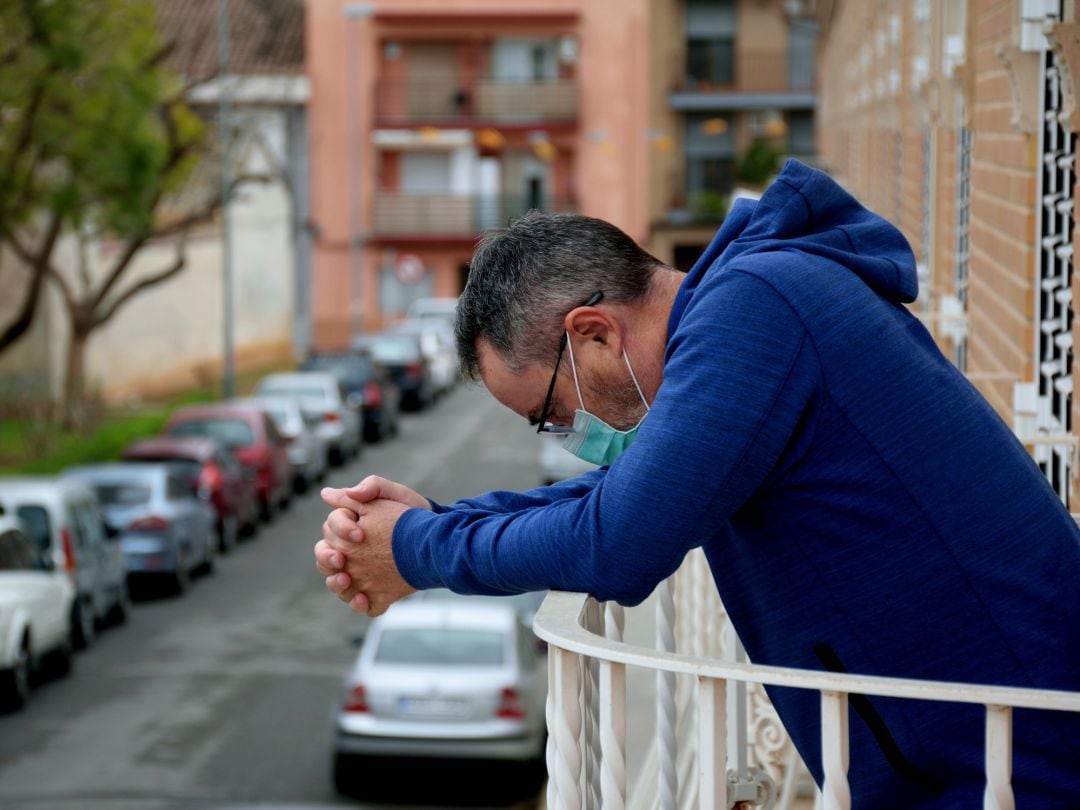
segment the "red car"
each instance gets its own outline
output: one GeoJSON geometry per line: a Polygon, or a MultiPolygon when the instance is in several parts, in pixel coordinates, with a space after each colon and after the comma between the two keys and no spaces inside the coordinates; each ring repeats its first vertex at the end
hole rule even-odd
{"type": "Polygon", "coordinates": [[[225,403],[183,407],[173,414],[165,428],[165,434],[174,437],[209,437],[217,440],[226,446],[255,478],[255,488],[261,516],[264,521],[271,520],[276,511],[287,506],[291,496],[291,481],[287,454],[286,441],[267,412],[257,406],[225,403]]]}
{"type": "Polygon", "coordinates": [[[186,461],[199,466],[199,472],[196,485],[199,494],[211,503],[216,512],[219,549],[224,553],[234,546],[239,535],[254,533],[258,521],[257,501],[253,478],[249,477],[231,452],[216,440],[207,438],[186,438],[156,437],[135,442],[124,451],[121,458],[131,461],[186,461]]]}

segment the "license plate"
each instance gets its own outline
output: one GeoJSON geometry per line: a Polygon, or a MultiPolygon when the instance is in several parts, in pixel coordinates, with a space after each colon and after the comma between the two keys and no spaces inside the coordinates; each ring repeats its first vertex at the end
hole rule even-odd
{"type": "Polygon", "coordinates": [[[454,718],[463,716],[467,711],[467,703],[461,699],[443,698],[431,698],[401,697],[398,702],[398,711],[401,716],[418,717],[454,718]]]}

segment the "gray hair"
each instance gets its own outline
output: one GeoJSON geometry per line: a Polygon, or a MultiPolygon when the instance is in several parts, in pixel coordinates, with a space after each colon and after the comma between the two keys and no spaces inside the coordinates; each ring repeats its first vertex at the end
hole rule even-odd
{"type": "Polygon", "coordinates": [[[504,228],[486,232],[472,258],[467,284],[458,301],[455,331],[462,373],[469,380],[480,376],[476,343],[481,337],[496,349],[514,372],[536,361],[553,365],[566,314],[581,305],[597,291],[602,291],[606,302],[625,303],[640,300],[648,293],[654,271],[665,266],[618,228],[602,220],[574,214],[547,214],[531,211],[504,228]]]}

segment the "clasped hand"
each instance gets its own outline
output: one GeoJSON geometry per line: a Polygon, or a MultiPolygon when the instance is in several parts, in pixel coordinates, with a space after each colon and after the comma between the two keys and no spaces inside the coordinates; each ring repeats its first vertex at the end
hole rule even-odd
{"type": "Polygon", "coordinates": [[[321,493],[323,500],[334,509],[323,524],[322,537],[314,547],[317,570],[326,577],[326,586],[353,610],[373,617],[384,613],[390,605],[416,591],[401,576],[393,559],[392,546],[393,530],[401,514],[411,508],[432,508],[427,500],[406,486],[371,475],[354,487],[345,489],[324,488],[321,493]]]}

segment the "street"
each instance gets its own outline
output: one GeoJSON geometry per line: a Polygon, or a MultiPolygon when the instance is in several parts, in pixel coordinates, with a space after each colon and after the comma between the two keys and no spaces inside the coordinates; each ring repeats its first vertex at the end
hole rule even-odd
{"type": "MultiPolygon", "coordinates": [[[[127,625],[103,631],[93,648],[77,657],[73,676],[40,685],[25,711],[0,717],[0,808],[67,809],[302,807],[384,807],[380,804],[351,802],[335,793],[330,778],[331,709],[339,697],[339,683],[356,652],[349,641],[368,621],[352,614],[327,592],[313,566],[312,548],[327,510],[314,490],[294,500],[290,509],[227,557],[219,557],[214,574],[199,580],[183,598],[159,597],[138,602],[127,625]]],[[[428,411],[403,418],[400,437],[367,447],[359,459],[330,472],[328,485],[348,485],[373,472],[406,483],[437,500],[446,501],[496,487],[519,489],[537,485],[536,437],[526,424],[476,386],[460,386],[428,411]]],[[[487,780],[475,778],[475,768],[459,779],[455,768],[439,768],[448,790],[427,783],[426,795],[409,796],[426,778],[415,766],[410,779],[382,791],[394,805],[417,806],[454,793],[453,804],[482,804],[487,780]]]]}

